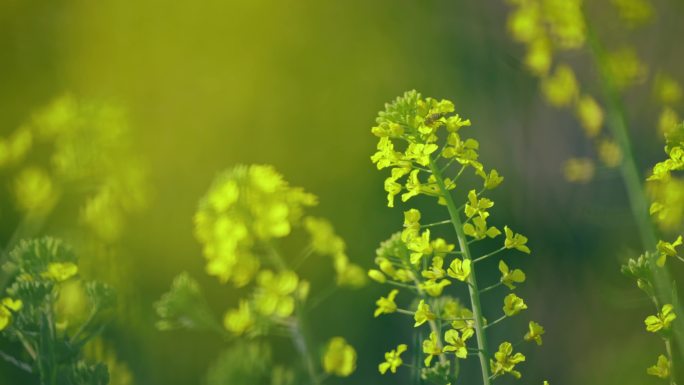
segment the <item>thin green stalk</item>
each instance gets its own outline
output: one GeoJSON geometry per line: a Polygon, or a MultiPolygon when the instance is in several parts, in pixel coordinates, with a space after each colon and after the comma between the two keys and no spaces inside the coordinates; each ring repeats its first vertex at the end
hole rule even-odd
{"type": "Polygon", "coordinates": [[[664,341],[668,358],[670,362],[670,373],[671,371],[670,380],[670,385],[676,385],[676,379],[675,375],[676,371],[674,364],[674,360],[671,343],[671,339],[669,338],[664,338],[664,341]]]}
{"type": "Polygon", "coordinates": [[[445,220],[432,223],[428,224],[425,224],[420,226],[421,228],[425,228],[432,227],[440,225],[452,223],[451,222],[450,218],[449,220],[445,220]]]}
{"type": "Polygon", "coordinates": [[[27,363],[23,362],[4,352],[0,350],[0,358],[1,358],[7,362],[12,364],[18,368],[29,373],[33,372],[31,365],[27,363]]]}
{"type": "MultiPolygon", "coordinates": [[[[620,170],[627,193],[631,211],[636,223],[643,246],[647,250],[656,250],[657,239],[656,232],[649,213],[649,205],[646,197],[643,178],[638,169],[629,134],[625,110],[611,74],[606,66],[606,54],[603,46],[585,18],[588,31],[587,36],[593,59],[599,70],[599,82],[606,98],[607,118],[607,126],[613,135],[620,148],[623,155],[620,170]]],[[[675,296],[676,289],[672,284],[672,280],[666,266],[658,267],[652,263],[653,279],[658,297],[662,299],[664,303],[671,303],[675,308],[675,314],[683,315],[682,308],[675,296]]],[[[675,334],[680,351],[684,351],[684,317],[680,316],[675,321],[675,334]]]]}
{"type": "MultiPolygon", "coordinates": [[[[487,351],[487,343],[484,326],[484,321],[477,283],[475,265],[473,262],[471,273],[468,278],[470,299],[472,307],[477,345],[483,381],[483,385],[490,385],[491,382],[490,375],[489,359],[487,351]]],[[[435,178],[436,182],[445,201],[458,241],[460,249],[463,253],[464,258],[472,261],[472,259],[467,239],[463,231],[459,213],[450,192],[446,188],[442,174],[432,159],[430,159],[430,168],[435,178]]]]}
{"type": "Polygon", "coordinates": [[[484,260],[488,258],[489,257],[493,256],[506,249],[504,248],[506,247],[501,247],[501,248],[496,250],[492,252],[479,257],[473,260],[474,263],[476,263],[484,260]]]}
{"type": "Polygon", "coordinates": [[[296,347],[304,358],[307,371],[312,385],[320,385],[319,377],[317,374],[315,364],[308,345],[308,336],[304,333],[305,328],[302,324],[302,319],[298,311],[297,317],[292,328],[290,329],[293,340],[296,347]]]}
{"type": "MultiPolygon", "coordinates": [[[[294,345],[304,360],[305,366],[312,385],[321,385],[320,378],[317,372],[315,363],[309,347],[309,336],[307,332],[302,304],[298,302],[295,308],[295,319],[290,328],[290,332],[294,345]]],[[[270,251],[271,259],[278,269],[283,270],[287,270],[288,268],[286,263],[274,247],[270,246],[270,251]]]]}
{"type": "Polygon", "coordinates": [[[504,315],[494,321],[486,325],[485,324],[485,329],[486,329],[493,326],[507,318],[507,317],[508,316],[504,315]]]}
{"type": "Polygon", "coordinates": [[[496,288],[504,284],[502,282],[498,282],[498,283],[492,285],[484,288],[480,290],[480,294],[484,293],[488,291],[496,288]]]}

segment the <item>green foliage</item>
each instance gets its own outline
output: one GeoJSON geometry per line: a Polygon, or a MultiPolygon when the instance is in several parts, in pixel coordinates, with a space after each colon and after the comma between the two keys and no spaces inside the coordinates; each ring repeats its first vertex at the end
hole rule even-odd
{"type": "Polygon", "coordinates": [[[160,300],[154,304],[156,312],[160,319],[157,323],[157,327],[161,330],[169,330],[183,328],[194,330],[221,330],[220,326],[216,320],[203,294],[199,285],[189,274],[184,272],[177,276],[172,283],[170,290],[162,296],[160,300]]]}
{"type": "Polygon", "coordinates": [[[101,333],[107,321],[108,314],[115,305],[115,295],[111,287],[96,281],[84,282],[78,275],[77,259],[71,250],[58,239],[46,237],[38,239],[21,241],[10,253],[10,259],[2,268],[13,276],[6,291],[8,296],[2,302],[0,321],[4,318],[6,322],[0,322],[1,335],[22,346],[31,362],[24,363],[16,359],[10,360],[18,367],[35,375],[42,385],[105,385],[109,383],[108,367],[101,363],[90,363],[83,358],[83,349],[86,344],[101,333]],[[80,288],[73,292],[72,287],[80,288]]]}
{"type": "Polygon", "coordinates": [[[257,341],[240,341],[223,351],[209,369],[206,378],[206,385],[290,385],[294,383],[295,377],[293,372],[281,366],[274,365],[272,352],[269,344],[257,341]]]}

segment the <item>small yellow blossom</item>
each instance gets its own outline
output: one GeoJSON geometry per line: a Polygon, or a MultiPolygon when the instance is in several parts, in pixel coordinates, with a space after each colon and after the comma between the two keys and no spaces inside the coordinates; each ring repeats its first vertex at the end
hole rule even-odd
{"type": "Polygon", "coordinates": [[[44,272],[40,275],[45,278],[54,280],[58,282],[63,282],[74,276],[78,273],[78,266],[71,262],[53,262],[48,265],[47,271],[44,272]]]}
{"type": "Polygon", "coordinates": [[[298,287],[299,281],[299,277],[292,271],[283,271],[277,274],[269,270],[264,270],[257,276],[258,289],[255,296],[255,307],[257,311],[263,315],[268,316],[274,315],[280,317],[288,317],[294,312],[295,306],[295,300],[293,296],[298,287]]]}
{"type": "Polygon", "coordinates": [[[465,259],[455,258],[451,263],[446,273],[451,277],[463,281],[467,280],[471,273],[471,259],[465,259]]]}
{"type": "Polygon", "coordinates": [[[657,363],[647,369],[647,374],[652,375],[658,377],[662,379],[667,379],[670,377],[671,369],[671,365],[669,359],[665,356],[661,354],[658,358],[657,363]]]}
{"type": "Polygon", "coordinates": [[[506,237],[504,244],[505,248],[509,249],[513,248],[525,253],[529,254],[531,251],[526,245],[528,238],[520,234],[516,234],[509,228],[505,225],[504,230],[506,237]]]}
{"type": "Polygon", "coordinates": [[[552,106],[559,107],[569,106],[574,102],[577,97],[579,89],[574,72],[569,66],[565,65],[558,66],[553,74],[543,79],[541,85],[542,91],[546,99],[552,106]]]}
{"type": "Polygon", "coordinates": [[[646,326],[646,330],[650,332],[669,331],[672,323],[678,316],[674,313],[674,308],[672,304],[667,304],[662,307],[661,313],[660,311],[657,315],[652,315],[647,317],[644,322],[646,326]]]}
{"type": "Polygon", "coordinates": [[[426,322],[431,321],[436,319],[436,315],[431,311],[430,306],[426,304],[424,300],[421,300],[418,305],[418,307],[414,315],[415,322],[414,327],[418,327],[426,322]]]}
{"type": "Polygon", "coordinates": [[[680,101],[683,93],[681,85],[672,77],[663,73],[657,73],[653,88],[653,92],[659,102],[669,106],[680,101]]]}
{"type": "Polygon", "coordinates": [[[678,236],[674,242],[667,242],[659,240],[656,247],[659,254],[656,264],[661,267],[665,265],[667,257],[678,257],[678,253],[676,248],[680,246],[684,243],[682,236],[678,236]]]}
{"type": "Polygon", "coordinates": [[[223,322],[225,329],[237,335],[242,335],[251,329],[254,325],[254,321],[250,307],[248,302],[244,300],[241,300],[237,309],[228,310],[225,315],[223,322]]]}
{"type": "Polygon", "coordinates": [[[523,299],[512,293],[504,297],[504,303],[503,310],[506,316],[513,316],[517,314],[521,311],[527,309],[527,305],[524,303],[523,299]]]}
{"type": "Polygon", "coordinates": [[[401,354],[407,350],[407,344],[399,344],[397,348],[389,352],[385,353],[385,362],[379,364],[379,372],[384,375],[388,370],[392,373],[396,373],[397,368],[403,364],[403,360],[400,358],[401,354]]]}
{"type": "Polygon", "coordinates": [[[337,276],[337,285],[350,288],[359,288],[364,286],[367,282],[366,275],[363,268],[350,262],[348,257],[345,254],[341,253],[334,256],[334,266],[337,276]]]}
{"type": "Polygon", "coordinates": [[[571,158],[566,161],[563,166],[563,173],[566,180],[572,183],[587,183],[593,179],[595,172],[595,167],[593,161],[588,158],[571,158]]]}
{"type": "Polygon", "coordinates": [[[341,238],[335,234],[334,229],[330,222],[322,218],[306,217],[304,220],[304,226],[311,236],[311,246],[314,251],[322,255],[333,255],[344,252],[345,244],[341,238]]]}
{"type": "Polygon", "coordinates": [[[502,275],[500,281],[502,283],[512,290],[515,289],[515,283],[521,283],[525,282],[526,277],[524,272],[519,269],[509,270],[509,268],[502,259],[499,263],[499,269],[502,275]]]}
{"type": "Polygon", "coordinates": [[[470,328],[463,330],[462,336],[458,330],[452,329],[448,330],[445,334],[444,338],[447,345],[443,349],[444,352],[453,352],[459,358],[463,359],[467,358],[467,350],[466,341],[474,335],[474,330],[470,328]]]}
{"type": "Polygon", "coordinates": [[[608,167],[617,167],[621,164],[622,160],[622,152],[618,144],[611,140],[601,140],[598,144],[598,154],[601,161],[608,167]]]}
{"type": "Polygon", "coordinates": [[[623,47],[608,53],[606,67],[615,85],[619,89],[624,89],[630,86],[643,82],[646,78],[648,70],[638,57],[636,51],[631,47],[623,47]]]}
{"type": "Polygon", "coordinates": [[[421,289],[425,291],[429,295],[433,297],[437,297],[441,295],[445,287],[450,285],[452,283],[446,279],[439,280],[429,279],[424,282],[420,285],[421,289]]]}
{"type": "Polygon", "coordinates": [[[431,267],[426,270],[421,271],[421,275],[425,278],[435,280],[440,279],[445,277],[446,272],[443,268],[444,261],[442,257],[436,256],[433,257],[431,267]]]}
{"type": "Polygon", "coordinates": [[[534,321],[529,321],[529,331],[525,334],[524,339],[526,341],[535,341],[537,345],[542,345],[542,335],[546,333],[543,327],[534,321]]]}
{"type": "Polygon", "coordinates": [[[393,289],[388,295],[387,297],[382,297],[376,301],[377,308],[374,313],[374,317],[377,317],[382,314],[391,314],[397,310],[397,306],[395,302],[395,299],[399,292],[397,289],[393,289]]]}
{"type": "Polygon", "coordinates": [[[434,356],[439,356],[442,352],[442,348],[440,348],[440,344],[435,333],[431,332],[428,339],[424,340],[422,345],[423,351],[426,355],[424,362],[425,366],[429,367],[434,356]]]}
{"type": "Polygon", "coordinates": [[[324,371],[327,373],[340,377],[347,377],[355,371],[357,355],[355,349],[347,343],[345,339],[341,337],[333,337],[328,343],[322,362],[324,371]]]}
{"type": "Polygon", "coordinates": [[[661,135],[665,135],[669,134],[675,130],[677,126],[681,121],[679,114],[675,110],[668,106],[665,106],[662,110],[659,116],[658,125],[658,129],[661,135]]]}
{"type": "Polygon", "coordinates": [[[507,342],[503,342],[499,347],[498,351],[494,355],[494,359],[489,361],[492,373],[495,378],[508,373],[518,379],[522,377],[521,373],[514,368],[519,363],[524,362],[526,358],[522,353],[517,353],[513,354],[513,347],[511,343],[507,342]]]}
{"type": "Polygon", "coordinates": [[[588,137],[593,138],[599,134],[603,125],[604,119],[604,113],[602,109],[595,99],[589,95],[584,95],[577,101],[576,113],[588,137]]]}
{"type": "Polygon", "coordinates": [[[0,304],[0,331],[4,330],[8,326],[11,321],[12,317],[12,312],[18,312],[23,306],[22,300],[15,300],[5,296],[0,304]]]}

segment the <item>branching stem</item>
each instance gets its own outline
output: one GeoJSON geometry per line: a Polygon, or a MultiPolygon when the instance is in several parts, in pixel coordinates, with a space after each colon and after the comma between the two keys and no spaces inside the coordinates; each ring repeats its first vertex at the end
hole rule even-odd
{"type": "MultiPolygon", "coordinates": [[[[479,351],[478,353],[483,381],[483,385],[490,385],[490,369],[488,360],[487,343],[484,326],[484,319],[480,302],[479,293],[477,284],[475,268],[473,263],[472,271],[468,278],[470,299],[473,313],[476,338],[479,351]]],[[[450,193],[446,187],[441,172],[437,167],[434,161],[430,158],[430,167],[434,176],[443,198],[445,200],[449,213],[458,241],[460,249],[465,259],[472,260],[468,242],[463,230],[459,212],[450,193]]],[[[462,172],[464,168],[458,174],[462,172]]]]}

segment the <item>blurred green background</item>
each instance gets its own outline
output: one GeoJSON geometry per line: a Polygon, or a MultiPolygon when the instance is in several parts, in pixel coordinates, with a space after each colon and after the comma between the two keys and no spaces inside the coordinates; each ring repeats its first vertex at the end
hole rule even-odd
{"type": "MultiPolygon", "coordinates": [[[[2,0],[0,8],[0,134],[9,135],[35,111],[66,92],[84,98],[108,101],[126,108],[136,150],[147,165],[151,195],[146,209],[128,220],[117,258],[130,269],[126,290],[136,293],[135,316],[118,321],[119,357],[132,368],[136,384],[201,384],[206,369],[225,345],[210,334],[156,331],[153,305],[179,272],[186,270],[201,281],[218,315],[235,299],[230,288],[205,275],[200,247],[192,236],[192,218],[198,201],[218,172],[239,163],[272,163],[292,183],[318,195],[321,203],[315,212],[330,219],[347,242],[352,261],[370,268],[377,244],[401,226],[402,210],[387,208],[382,185],[386,173],[376,171],[369,159],[377,140],[369,133],[378,109],[404,91],[415,88],[425,95],[454,100],[458,112],[474,121],[473,136],[480,140],[484,162],[507,177],[503,187],[494,193],[496,225],[510,224],[528,236],[534,254],[519,261],[530,277],[520,292],[532,308],[529,315],[548,329],[544,346],[527,356],[524,383],[581,384],[656,384],[660,380],[646,376],[644,367],[656,358],[659,341],[643,332],[642,323],[651,309],[631,282],[619,273],[619,263],[641,250],[619,176],[607,172],[588,185],[569,185],[563,179],[560,166],[567,157],[590,154],[591,148],[571,114],[550,108],[540,99],[537,82],[520,65],[521,50],[508,38],[505,27],[507,8],[503,2],[378,0],[374,1],[164,1],[2,0]]],[[[373,319],[374,301],[385,289],[372,284],[361,291],[337,293],[321,307],[311,326],[321,341],[333,335],[344,335],[359,351],[358,372],[345,383],[364,384],[408,383],[408,378],[378,376],[377,365],[385,352],[408,334],[404,324],[391,317],[373,319]]],[[[681,76],[680,26],[673,22],[682,11],[662,2],[657,24],[646,33],[614,37],[636,42],[643,58],[681,76]]],[[[635,89],[627,95],[636,153],[643,171],[663,156],[661,140],[655,128],[656,111],[645,89],[635,89]]],[[[14,212],[11,204],[2,204],[2,240],[10,239],[14,212]]],[[[16,384],[16,373],[1,363],[1,383],[16,384]]],[[[323,287],[331,272],[323,270],[312,290],[323,287]]],[[[515,321],[496,330],[504,336],[508,327],[525,327],[515,321]]],[[[611,34],[610,14],[598,14],[611,34]]],[[[317,275],[315,264],[307,272],[317,275]]],[[[674,272],[682,283],[682,270],[674,272]]]]}

